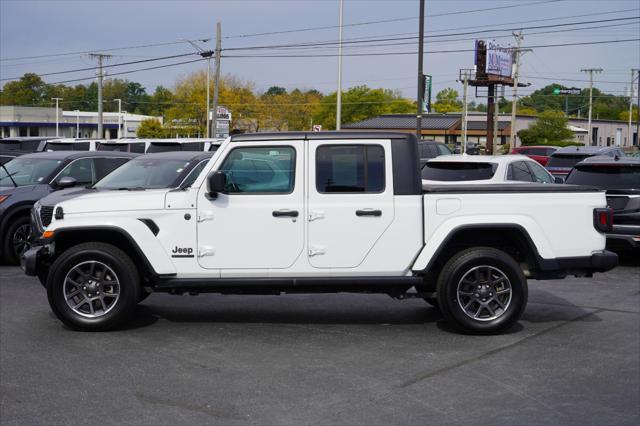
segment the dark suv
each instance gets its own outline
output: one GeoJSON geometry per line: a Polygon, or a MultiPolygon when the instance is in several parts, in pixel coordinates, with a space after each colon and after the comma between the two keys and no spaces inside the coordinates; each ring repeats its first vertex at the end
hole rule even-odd
{"type": "Polygon", "coordinates": [[[419,140],[418,145],[418,150],[420,158],[420,166],[423,167],[429,159],[437,157],[441,155],[449,155],[454,153],[443,143],[434,141],[419,140]]]}
{"type": "Polygon", "coordinates": [[[607,246],[612,249],[622,250],[627,249],[640,249],[640,158],[628,157],[614,157],[599,156],[589,158],[577,164],[570,173],[565,182],[569,184],[590,185],[605,190],[608,204],[614,211],[612,232],[607,234],[607,246]]]}
{"type": "Polygon", "coordinates": [[[6,262],[17,265],[20,256],[27,246],[30,229],[30,209],[36,201],[56,190],[76,186],[93,184],[112,171],[136,156],[135,154],[116,152],[81,152],[56,151],[52,152],[42,152],[22,155],[0,166],[0,253],[6,262]]]}
{"type": "Polygon", "coordinates": [[[581,161],[587,158],[595,156],[624,157],[625,153],[621,148],[617,147],[578,146],[571,146],[560,148],[551,155],[546,165],[548,171],[555,176],[565,178],[574,166],[581,161]]]}

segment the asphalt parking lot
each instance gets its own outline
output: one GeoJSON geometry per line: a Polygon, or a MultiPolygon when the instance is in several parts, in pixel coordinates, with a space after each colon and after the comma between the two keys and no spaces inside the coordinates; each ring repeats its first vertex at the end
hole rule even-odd
{"type": "Polygon", "coordinates": [[[49,309],[44,290],[35,279],[24,276],[19,268],[0,266],[0,422],[4,424],[514,424],[596,424],[637,425],[640,421],[640,267],[627,265],[589,279],[531,282],[529,304],[521,322],[506,335],[486,337],[460,335],[448,329],[435,309],[420,300],[397,301],[381,295],[226,296],[216,295],[186,296],[152,295],[141,305],[131,326],[121,331],[91,334],[66,330],[49,309]]]}

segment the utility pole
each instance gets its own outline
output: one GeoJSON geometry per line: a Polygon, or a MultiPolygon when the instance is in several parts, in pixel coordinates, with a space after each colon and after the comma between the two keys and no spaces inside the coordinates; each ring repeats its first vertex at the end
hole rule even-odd
{"type": "Polygon", "coordinates": [[[487,131],[486,142],[487,154],[493,155],[494,149],[493,151],[494,127],[495,105],[496,84],[488,84],[487,112],[487,131]]]}
{"type": "MultiPolygon", "coordinates": [[[[221,23],[217,21],[216,30],[216,40],[215,59],[215,63],[214,90],[213,110],[212,131],[212,137],[216,138],[217,130],[217,113],[218,103],[219,85],[220,77],[221,55],[221,23]]],[[[209,117],[209,113],[207,110],[207,117],[209,117]]]]}
{"type": "MultiPolygon", "coordinates": [[[[591,124],[592,118],[592,103],[593,81],[593,73],[600,73],[604,70],[600,68],[591,68],[589,69],[581,69],[581,71],[589,74],[589,99],[588,122],[588,138],[589,144],[593,145],[591,124]]],[[[597,140],[595,144],[597,146],[597,140]]]]}
{"type": "Polygon", "coordinates": [[[339,9],[339,32],[338,55],[338,78],[337,83],[336,126],[336,130],[341,130],[341,103],[342,81],[342,55],[343,23],[343,0],[340,0],[339,9]]]}
{"type": "Polygon", "coordinates": [[[122,100],[120,99],[115,99],[113,100],[118,102],[118,124],[117,139],[120,139],[121,137],[122,117],[122,107],[121,109],[122,104],[122,100]]]}
{"type": "Polygon", "coordinates": [[[88,55],[92,58],[96,58],[98,62],[98,71],[97,69],[98,82],[98,139],[102,139],[104,137],[103,132],[103,102],[102,98],[103,94],[103,79],[104,77],[103,60],[111,57],[111,55],[99,54],[93,54],[93,53],[88,55]]]}
{"type": "Polygon", "coordinates": [[[59,135],[59,101],[62,100],[63,100],[63,98],[59,98],[55,97],[57,98],[52,98],[52,100],[55,100],[56,104],[56,137],[60,136],[59,135]]]}
{"type": "Polygon", "coordinates": [[[424,24],[425,0],[420,0],[419,11],[419,29],[418,52],[418,83],[417,106],[417,114],[416,133],[418,140],[422,139],[422,118],[424,98],[424,85],[425,83],[423,75],[423,61],[424,39],[424,24]]]}
{"type": "Polygon", "coordinates": [[[636,126],[636,141],[640,146],[640,69],[636,69],[638,76],[637,100],[637,107],[636,126]]]}
{"type": "Polygon", "coordinates": [[[467,71],[465,69],[464,73],[463,86],[463,104],[462,127],[462,145],[463,143],[462,153],[466,155],[467,137],[467,121],[468,107],[467,103],[468,103],[467,99],[468,93],[468,82],[469,76],[467,71]]]}

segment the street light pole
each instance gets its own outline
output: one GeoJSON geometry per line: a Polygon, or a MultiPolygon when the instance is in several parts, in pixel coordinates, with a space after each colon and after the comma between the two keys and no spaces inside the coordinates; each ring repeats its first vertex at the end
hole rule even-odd
{"type": "Polygon", "coordinates": [[[55,97],[57,98],[52,98],[52,100],[55,100],[56,104],[56,137],[60,136],[59,135],[59,101],[62,100],[63,100],[63,98],[59,98],[55,97]]]}
{"type": "Polygon", "coordinates": [[[127,111],[122,111],[123,115],[124,125],[123,131],[123,135],[126,139],[127,127],[127,115],[126,117],[127,111]]]}

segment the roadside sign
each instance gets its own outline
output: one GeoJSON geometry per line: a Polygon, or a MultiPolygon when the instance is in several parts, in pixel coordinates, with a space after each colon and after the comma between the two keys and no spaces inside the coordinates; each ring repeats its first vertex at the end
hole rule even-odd
{"type": "Polygon", "coordinates": [[[312,127],[312,131],[314,132],[318,132],[322,131],[322,125],[313,125],[312,127]]]}
{"type": "Polygon", "coordinates": [[[580,95],[581,93],[581,89],[577,88],[568,88],[564,89],[560,88],[554,88],[552,93],[555,95],[580,95]]]}

